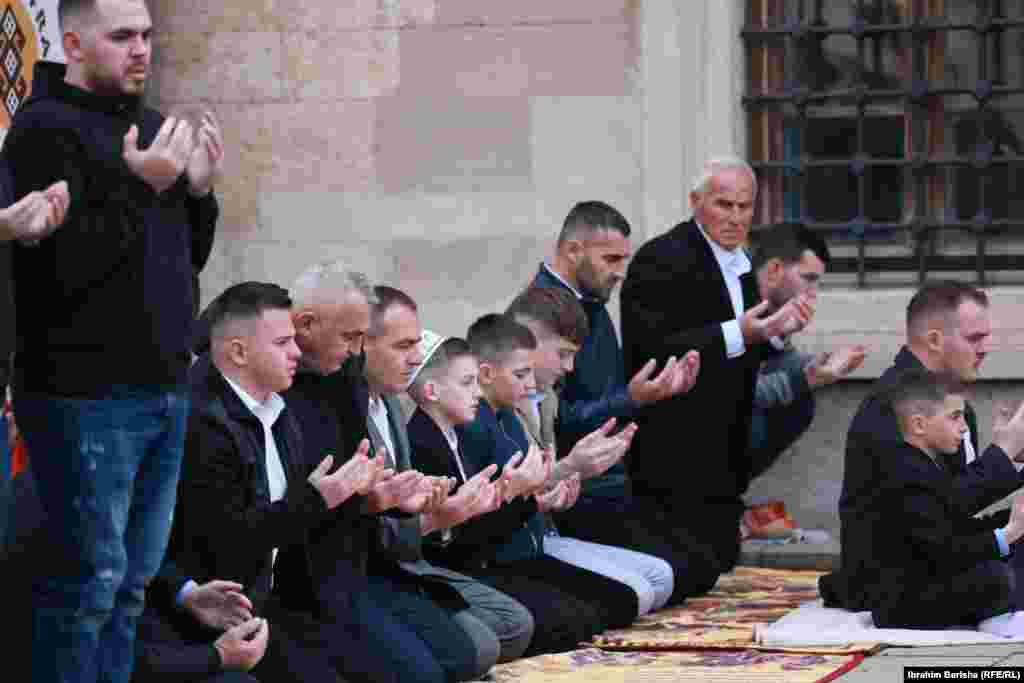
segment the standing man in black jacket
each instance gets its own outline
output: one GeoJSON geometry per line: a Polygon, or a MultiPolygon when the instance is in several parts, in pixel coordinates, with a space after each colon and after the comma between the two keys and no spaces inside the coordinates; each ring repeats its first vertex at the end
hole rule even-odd
{"type": "Polygon", "coordinates": [[[756,179],[750,167],[740,159],[725,158],[708,161],[689,195],[694,217],[640,247],[630,264],[621,297],[622,329],[626,373],[634,373],[652,358],[662,363],[696,349],[700,355],[700,378],[691,391],[643,408],[637,419],[638,428],[627,463],[634,494],[663,517],[663,524],[690,538],[693,555],[707,563],[700,573],[729,571],[736,562],[739,550],[739,521],[743,508],[741,497],[749,479],[750,465],[746,450],[754,388],[763,344],[774,336],[791,333],[805,325],[811,311],[805,301],[793,301],[767,317],[768,302],[759,303],[756,282],[744,249],[754,210],[756,179]]]}
{"type": "Polygon", "coordinates": [[[30,99],[17,114],[4,145],[14,173],[16,199],[65,179],[72,207],[61,229],[35,246],[14,246],[17,336],[13,384],[17,418],[29,450],[47,517],[47,535],[64,549],[62,561],[41,569],[35,588],[34,677],[35,681],[129,681],[136,621],[143,610],[145,586],[159,568],[167,543],[181,458],[187,407],[186,378],[194,273],[204,265],[211,249],[218,207],[211,191],[224,159],[221,132],[210,114],[194,129],[186,120],[166,119],[141,103],[150,65],[152,23],[144,0],[61,0],[59,10],[67,67],[43,63],[34,77],[46,81],[44,95],[30,99]]]}
{"type": "MultiPolygon", "coordinates": [[[[867,608],[878,583],[878,570],[871,558],[871,519],[867,512],[875,507],[888,475],[883,461],[901,440],[897,418],[876,395],[871,395],[862,402],[847,432],[842,489],[838,505],[841,527],[841,569],[822,578],[820,588],[826,604],[859,610],[867,608]]],[[[880,387],[903,371],[923,369],[951,377],[965,387],[976,382],[991,344],[991,326],[988,297],[982,290],[958,281],[938,281],[925,284],[910,300],[907,310],[906,344],[895,357],[893,365],[877,381],[880,387]]],[[[965,514],[972,515],[1018,489],[1024,481],[1017,462],[1022,444],[1017,423],[1011,422],[1017,431],[999,422],[991,445],[981,453],[975,409],[967,402],[964,416],[967,427],[957,454],[944,458],[942,464],[951,474],[952,498],[965,514]]],[[[983,521],[992,532],[1008,523],[1007,511],[985,517],[983,521]]],[[[1015,553],[1010,562],[1018,567],[1021,561],[1015,553]]]]}

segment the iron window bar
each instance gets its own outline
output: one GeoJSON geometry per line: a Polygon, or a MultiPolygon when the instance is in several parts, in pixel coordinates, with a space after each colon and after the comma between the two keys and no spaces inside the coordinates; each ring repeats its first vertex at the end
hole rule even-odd
{"type": "MultiPolygon", "coordinates": [[[[808,17],[808,2],[797,2],[797,17],[788,16],[784,5],[777,0],[760,0],[765,16],[769,2],[784,15],[781,22],[762,16],[760,26],[749,24],[740,32],[753,65],[757,49],[767,72],[772,58],[785,80],[750,81],[743,103],[749,115],[774,113],[784,132],[794,130],[799,150],[791,155],[787,139],[782,159],[753,157],[752,165],[761,178],[773,173],[787,208],[785,218],[758,222],[755,231],[780,222],[798,222],[840,241],[854,241],[857,255],[833,258],[832,271],[856,273],[858,286],[866,286],[868,272],[915,271],[921,281],[931,272],[972,271],[983,286],[991,271],[1024,271],[1024,254],[989,254],[989,239],[996,235],[1021,234],[1019,249],[1024,248],[1024,216],[993,217],[993,171],[1024,174],[1024,143],[1002,143],[993,121],[1001,116],[997,104],[1010,97],[1024,95],[1024,72],[1018,85],[1006,84],[1002,39],[1006,31],[1024,29],[1024,17],[1003,17],[1001,0],[981,0],[975,21],[955,21],[927,14],[924,3],[912,2],[911,17],[902,22],[868,21],[863,12],[870,3],[881,14],[882,3],[856,2],[858,12],[847,26],[825,24],[823,0],[814,0],[814,17],[808,17]],[[856,42],[855,82],[838,87],[814,89],[799,79],[810,66],[803,62],[803,74],[789,73],[789,58],[816,47],[824,58],[824,40],[833,36],[851,36],[856,42]],[[808,205],[809,170],[846,171],[856,190],[856,209],[849,221],[824,220],[811,214],[808,205]],[[977,79],[973,87],[946,84],[944,74],[935,75],[933,41],[956,30],[974,33],[977,79]],[[856,148],[852,153],[815,158],[802,148],[812,121],[839,118],[856,125],[856,148]],[[911,207],[900,220],[872,220],[867,201],[871,171],[879,168],[899,174],[904,205],[911,207]],[[903,153],[882,157],[865,149],[866,121],[881,120],[902,118],[903,153]],[[874,87],[868,83],[869,47],[876,71],[882,59],[882,39],[895,37],[903,41],[900,83],[874,87]],[[950,230],[974,238],[974,254],[934,254],[934,236],[950,230]],[[954,140],[957,154],[932,148],[935,125],[942,128],[937,137],[955,139],[962,120],[976,127],[976,139],[963,145],[954,140]],[[914,253],[903,255],[867,254],[867,245],[902,235],[911,239],[914,253]],[[969,183],[977,184],[977,211],[971,216],[960,216],[955,208],[956,194],[969,183]],[[948,98],[965,97],[973,106],[951,109],[961,121],[946,120],[948,98]],[[944,174],[959,173],[953,191],[935,191],[944,174]],[[844,113],[814,117],[809,109],[839,104],[844,113]],[[794,194],[796,207],[787,206],[794,194]]],[[[764,144],[771,145],[770,121],[762,119],[764,144]]],[[[1010,197],[1002,197],[1010,208],[1010,197]]]]}

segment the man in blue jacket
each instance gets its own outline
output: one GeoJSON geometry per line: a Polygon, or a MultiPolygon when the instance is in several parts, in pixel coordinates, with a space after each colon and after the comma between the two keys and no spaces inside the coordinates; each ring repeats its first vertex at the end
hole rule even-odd
{"type": "MultiPolygon", "coordinates": [[[[607,203],[587,200],[574,206],[563,223],[552,264],[542,263],[532,285],[567,289],[579,299],[587,315],[590,330],[563,380],[556,422],[557,452],[568,453],[576,442],[614,416],[624,425],[637,415],[640,408],[683,392],[688,388],[684,368],[698,369],[699,359],[696,353],[689,354],[675,369],[664,368],[656,375],[653,361],[642,367],[627,384],[620,343],[606,305],[615,287],[623,280],[631,252],[630,225],[623,215],[607,203]]],[[[675,574],[674,590],[668,605],[679,604],[688,596],[709,590],[718,574],[700,570],[709,563],[693,561],[693,551],[685,539],[678,539],[661,524],[651,520],[631,495],[625,466],[621,460],[604,474],[584,482],[582,495],[574,507],[555,515],[560,530],[568,536],[651,554],[670,562],[675,574]]]]}
{"type": "Polygon", "coordinates": [[[193,317],[193,276],[210,254],[218,208],[211,189],[224,159],[221,132],[210,114],[204,117],[195,134],[191,125],[142,106],[150,62],[152,23],[144,0],[61,0],[59,13],[68,65],[38,64],[33,83],[45,83],[44,94],[30,99],[17,113],[4,146],[14,173],[16,199],[66,180],[72,208],[62,228],[35,246],[14,246],[17,342],[12,383],[18,423],[27,444],[47,518],[46,533],[62,550],[62,561],[41,568],[35,585],[34,672],[35,681],[128,681],[132,668],[135,626],[144,604],[144,587],[161,565],[168,538],[184,439],[187,404],[188,340],[193,317]]]}

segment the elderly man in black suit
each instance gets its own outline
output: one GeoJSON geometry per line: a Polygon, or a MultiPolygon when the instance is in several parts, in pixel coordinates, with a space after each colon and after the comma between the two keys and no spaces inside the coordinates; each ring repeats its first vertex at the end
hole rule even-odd
{"type": "Polygon", "coordinates": [[[754,390],[763,344],[804,327],[813,313],[809,300],[800,296],[770,314],[770,302],[761,302],[749,259],[744,250],[753,214],[757,185],[753,170],[739,158],[718,158],[706,162],[689,195],[694,217],[646,243],[637,252],[628,269],[621,296],[621,322],[627,375],[635,372],[652,357],[662,362],[696,348],[701,357],[701,377],[691,392],[643,408],[628,463],[634,494],[691,546],[691,553],[719,573],[730,570],[739,556],[739,521],[743,508],[741,496],[749,480],[751,467],[746,450],[754,390]]]}

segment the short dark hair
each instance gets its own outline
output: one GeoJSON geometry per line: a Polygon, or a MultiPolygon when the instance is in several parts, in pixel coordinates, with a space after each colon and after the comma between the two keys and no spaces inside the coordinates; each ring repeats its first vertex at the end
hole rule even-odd
{"type": "Polygon", "coordinates": [[[69,18],[75,16],[81,16],[96,9],[96,0],[60,0],[58,6],[58,20],[62,30],[66,30],[66,23],[69,18]]]}
{"type": "Polygon", "coordinates": [[[765,230],[756,232],[753,236],[756,241],[756,247],[752,261],[752,266],[756,271],[769,261],[776,258],[780,259],[785,265],[790,266],[800,261],[806,251],[810,251],[827,266],[831,260],[831,254],[825,241],[821,235],[800,223],[782,223],[765,230]]]}
{"type": "Polygon", "coordinates": [[[612,230],[618,232],[624,237],[629,237],[631,232],[630,224],[621,213],[609,204],[600,201],[592,200],[577,203],[570,211],[564,221],[558,240],[559,244],[576,237],[584,232],[591,233],[598,230],[612,230]]]}
{"type": "Polygon", "coordinates": [[[929,417],[934,416],[947,396],[952,393],[958,393],[957,385],[949,378],[922,368],[911,368],[897,372],[885,379],[875,392],[875,396],[888,406],[899,419],[905,419],[914,414],[920,413],[929,417]]]}
{"type": "Polygon", "coordinates": [[[529,328],[517,322],[509,315],[492,313],[482,316],[469,327],[466,338],[473,352],[481,362],[499,363],[503,362],[505,355],[521,349],[531,351],[537,349],[537,339],[529,328]]]}
{"type": "Polygon", "coordinates": [[[548,332],[565,339],[581,347],[589,334],[589,325],[585,311],[575,295],[563,288],[530,286],[518,295],[507,308],[506,314],[517,320],[526,319],[534,321],[543,326],[548,332]]]}
{"type": "Polygon", "coordinates": [[[987,293],[969,284],[953,280],[940,280],[925,283],[912,297],[907,307],[906,320],[908,335],[927,318],[937,315],[948,316],[954,312],[964,301],[972,301],[983,307],[988,307],[989,303],[987,293]]]}
{"type": "Polygon", "coordinates": [[[378,324],[381,317],[394,306],[406,308],[415,313],[418,312],[418,306],[410,296],[401,290],[390,286],[378,285],[372,290],[376,298],[376,303],[371,304],[370,329],[368,335],[373,336],[379,334],[378,324]]]}
{"type": "Polygon", "coordinates": [[[292,302],[287,290],[275,284],[262,282],[248,281],[231,286],[215,298],[203,313],[201,319],[208,329],[211,338],[216,338],[222,333],[226,325],[234,322],[259,318],[266,310],[289,310],[292,302]]]}
{"type": "Polygon", "coordinates": [[[411,388],[413,397],[416,397],[415,393],[425,382],[435,379],[445,372],[455,360],[465,357],[475,357],[473,350],[466,340],[456,337],[451,337],[444,340],[425,362],[419,370],[411,388]]]}

